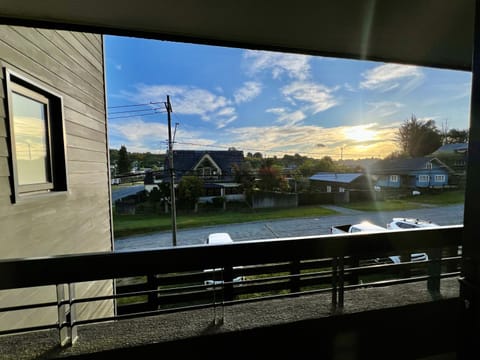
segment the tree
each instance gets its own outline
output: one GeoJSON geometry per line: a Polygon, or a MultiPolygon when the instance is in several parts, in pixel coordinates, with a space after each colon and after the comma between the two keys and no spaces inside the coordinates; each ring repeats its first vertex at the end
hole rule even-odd
{"type": "Polygon", "coordinates": [[[242,162],[240,165],[235,163],[232,165],[234,176],[235,182],[242,184],[243,187],[248,197],[251,192],[254,186],[255,177],[250,163],[248,162],[242,162]]]}
{"type": "Polygon", "coordinates": [[[443,143],[445,144],[460,143],[464,143],[468,142],[469,136],[469,132],[470,131],[466,130],[450,129],[444,136],[443,143]]]}
{"type": "Polygon", "coordinates": [[[130,162],[128,153],[126,147],[122,145],[118,153],[118,158],[117,165],[119,174],[126,174],[130,172],[130,162]]]}
{"type": "Polygon", "coordinates": [[[180,204],[187,208],[191,209],[195,208],[195,206],[200,196],[202,196],[204,192],[204,183],[201,179],[196,176],[183,176],[179,182],[178,187],[178,199],[180,204]]]}
{"type": "Polygon", "coordinates": [[[259,181],[258,186],[260,190],[269,191],[286,191],[288,188],[288,184],[285,178],[281,174],[281,169],[275,165],[271,165],[268,161],[259,169],[258,173],[259,181]]]}
{"type": "Polygon", "coordinates": [[[412,157],[420,157],[431,153],[437,149],[442,145],[442,137],[440,132],[433,120],[418,120],[413,114],[411,118],[406,120],[400,127],[396,138],[402,151],[412,157]]]}

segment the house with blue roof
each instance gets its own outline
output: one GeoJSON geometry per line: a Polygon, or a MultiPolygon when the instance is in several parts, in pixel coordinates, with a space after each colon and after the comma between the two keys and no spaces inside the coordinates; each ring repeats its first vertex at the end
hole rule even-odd
{"type": "Polygon", "coordinates": [[[378,161],[370,167],[370,173],[377,178],[375,184],[376,187],[391,189],[436,189],[449,187],[449,176],[455,172],[447,165],[437,158],[431,157],[418,157],[420,158],[400,159],[387,159],[378,161]]]}

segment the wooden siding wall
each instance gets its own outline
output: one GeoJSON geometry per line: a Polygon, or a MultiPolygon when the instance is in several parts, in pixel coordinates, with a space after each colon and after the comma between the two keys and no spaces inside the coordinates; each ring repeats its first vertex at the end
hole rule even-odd
{"type": "MultiPolygon", "coordinates": [[[[103,50],[103,40],[102,35],[0,25],[0,64],[26,77],[36,84],[51,90],[63,99],[64,126],[66,145],[68,192],[29,197],[13,204],[10,196],[13,190],[10,183],[11,170],[9,160],[7,105],[3,69],[1,73],[0,100],[0,258],[36,257],[63,254],[112,251],[111,213],[105,104],[103,50]]],[[[50,296],[43,293],[24,295],[0,294],[0,306],[18,305],[18,298],[48,298],[56,296],[50,289],[50,296]]],[[[0,323],[7,324],[14,320],[0,317],[0,323]]],[[[102,289],[108,293],[112,291],[112,284],[108,284],[102,289]]],[[[103,314],[113,311],[111,305],[103,314]]],[[[88,285],[80,292],[88,291],[88,285]]]]}

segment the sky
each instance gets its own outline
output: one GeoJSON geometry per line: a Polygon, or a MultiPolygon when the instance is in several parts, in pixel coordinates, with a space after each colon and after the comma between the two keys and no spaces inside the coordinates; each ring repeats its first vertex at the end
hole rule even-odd
{"type": "Polygon", "coordinates": [[[413,116],[420,120],[434,120],[438,129],[468,129],[471,79],[471,73],[459,71],[395,64],[213,46],[125,37],[105,36],[105,57],[108,122],[110,148],[118,149],[123,145],[131,152],[165,153],[168,148],[168,116],[165,105],[168,94],[171,105],[171,131],[174,149],[227,150],[232,147],[247,154],[259,152],[267,157],[299,154],[314,158],[329,156],[335,159],[382,158],[399,149],[395,138],[400,126],[413,116]]]}

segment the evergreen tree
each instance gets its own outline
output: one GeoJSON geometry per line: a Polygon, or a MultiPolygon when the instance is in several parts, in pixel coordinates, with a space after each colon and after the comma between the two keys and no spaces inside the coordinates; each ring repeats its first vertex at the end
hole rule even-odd
{"type": "Polygon", "coordinates": [[[118,153],[118,157],[117,166],[119,174],[126,174],[130,172],[130,162],[128,153],[126,147],[122,145],[118,153]]]}

